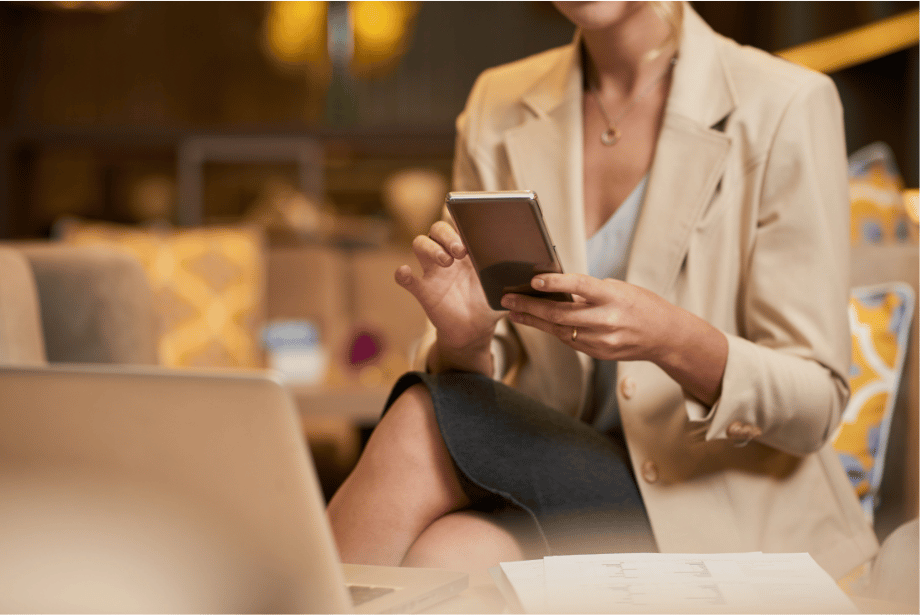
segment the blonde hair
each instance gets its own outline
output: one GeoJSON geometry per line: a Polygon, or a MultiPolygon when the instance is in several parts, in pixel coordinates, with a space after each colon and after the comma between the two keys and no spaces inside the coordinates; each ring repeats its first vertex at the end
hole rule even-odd
{"type": "Polygon", "coordinates": [[[669,26],[669,34],[662,44],[648,53],[647,59],[655,58],[673,46],[677,48],[679,44],[683,21],[683,3],[679,1],[650,0],[648,4],[652,11],[669,26]]]}

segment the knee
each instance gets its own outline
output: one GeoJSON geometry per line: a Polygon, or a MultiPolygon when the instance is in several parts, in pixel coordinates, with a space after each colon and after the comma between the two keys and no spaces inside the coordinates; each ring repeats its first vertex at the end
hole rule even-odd
{"type": "Polygon", "coordinates": [[[427,528],[411,546],[403,561],[402,566],[454,569],[464,571],[479,571],[504,561],[514,561],[525,559],[525,550],[511,529],[504,527],[488,514],[472,511],[460,511],[440,517],[427,528]]]}

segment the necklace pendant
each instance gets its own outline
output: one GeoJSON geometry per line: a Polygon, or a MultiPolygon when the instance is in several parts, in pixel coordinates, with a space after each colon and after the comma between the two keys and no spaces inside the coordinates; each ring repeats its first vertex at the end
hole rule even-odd
{"type": "Polygon", "coordinates": [[[610,126],[606,131],[602,133],[600,137],[601,143],[605,146],[612,146],[616,144],[621,138],[621,134],[619,130],[616,126],[610,126]]]}

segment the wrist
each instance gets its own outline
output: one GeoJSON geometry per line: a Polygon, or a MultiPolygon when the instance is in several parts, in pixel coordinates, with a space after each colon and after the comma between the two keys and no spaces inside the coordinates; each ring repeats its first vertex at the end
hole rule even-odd
{"type": "Polygon", "coordinates": [[[493,373],[492,334],[470,343],[459,346],[453,345],[440,336],[437,337],[429,353],[427,365],[429,371],[435,373],[453,370],[464,371],[479,373],[492,377],[493,373]]]}
{"type": "Polygon", "coordinates": [[[721,392],[722,380],[728,354],[728,342],[724,334],[702,318],[679,308],[677,318],[668,321],[679,325],[672,328],[668,339],[655,349],[652,361],[679,383],[685,391],[708,406],[714,404],[721,392]]]}

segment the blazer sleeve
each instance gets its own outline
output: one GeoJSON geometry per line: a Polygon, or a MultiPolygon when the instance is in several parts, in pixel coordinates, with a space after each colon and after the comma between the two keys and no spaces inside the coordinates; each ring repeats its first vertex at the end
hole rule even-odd
{"type": "Polygon", "coordinates": [[[729,351],[720,398],[710,410],[693,403],[688,405],[689,419],[707,422],[707,439],[726,438],[729,425],[740,421],[757,441],[797,456],[818,450],[831,437],[839,423],[849,392],[847,375],[850,359],[850,341],[847,317],[849,270],[849,200],[845,146],[840,99],[832,81],[823,75],[811,79],[791,98],[780,120],[763,165],[760,188],[755,184],[758,196],[755,239],[745,267],[745,280],[740,296],[740,335],[728,335],[729,351]]]}

